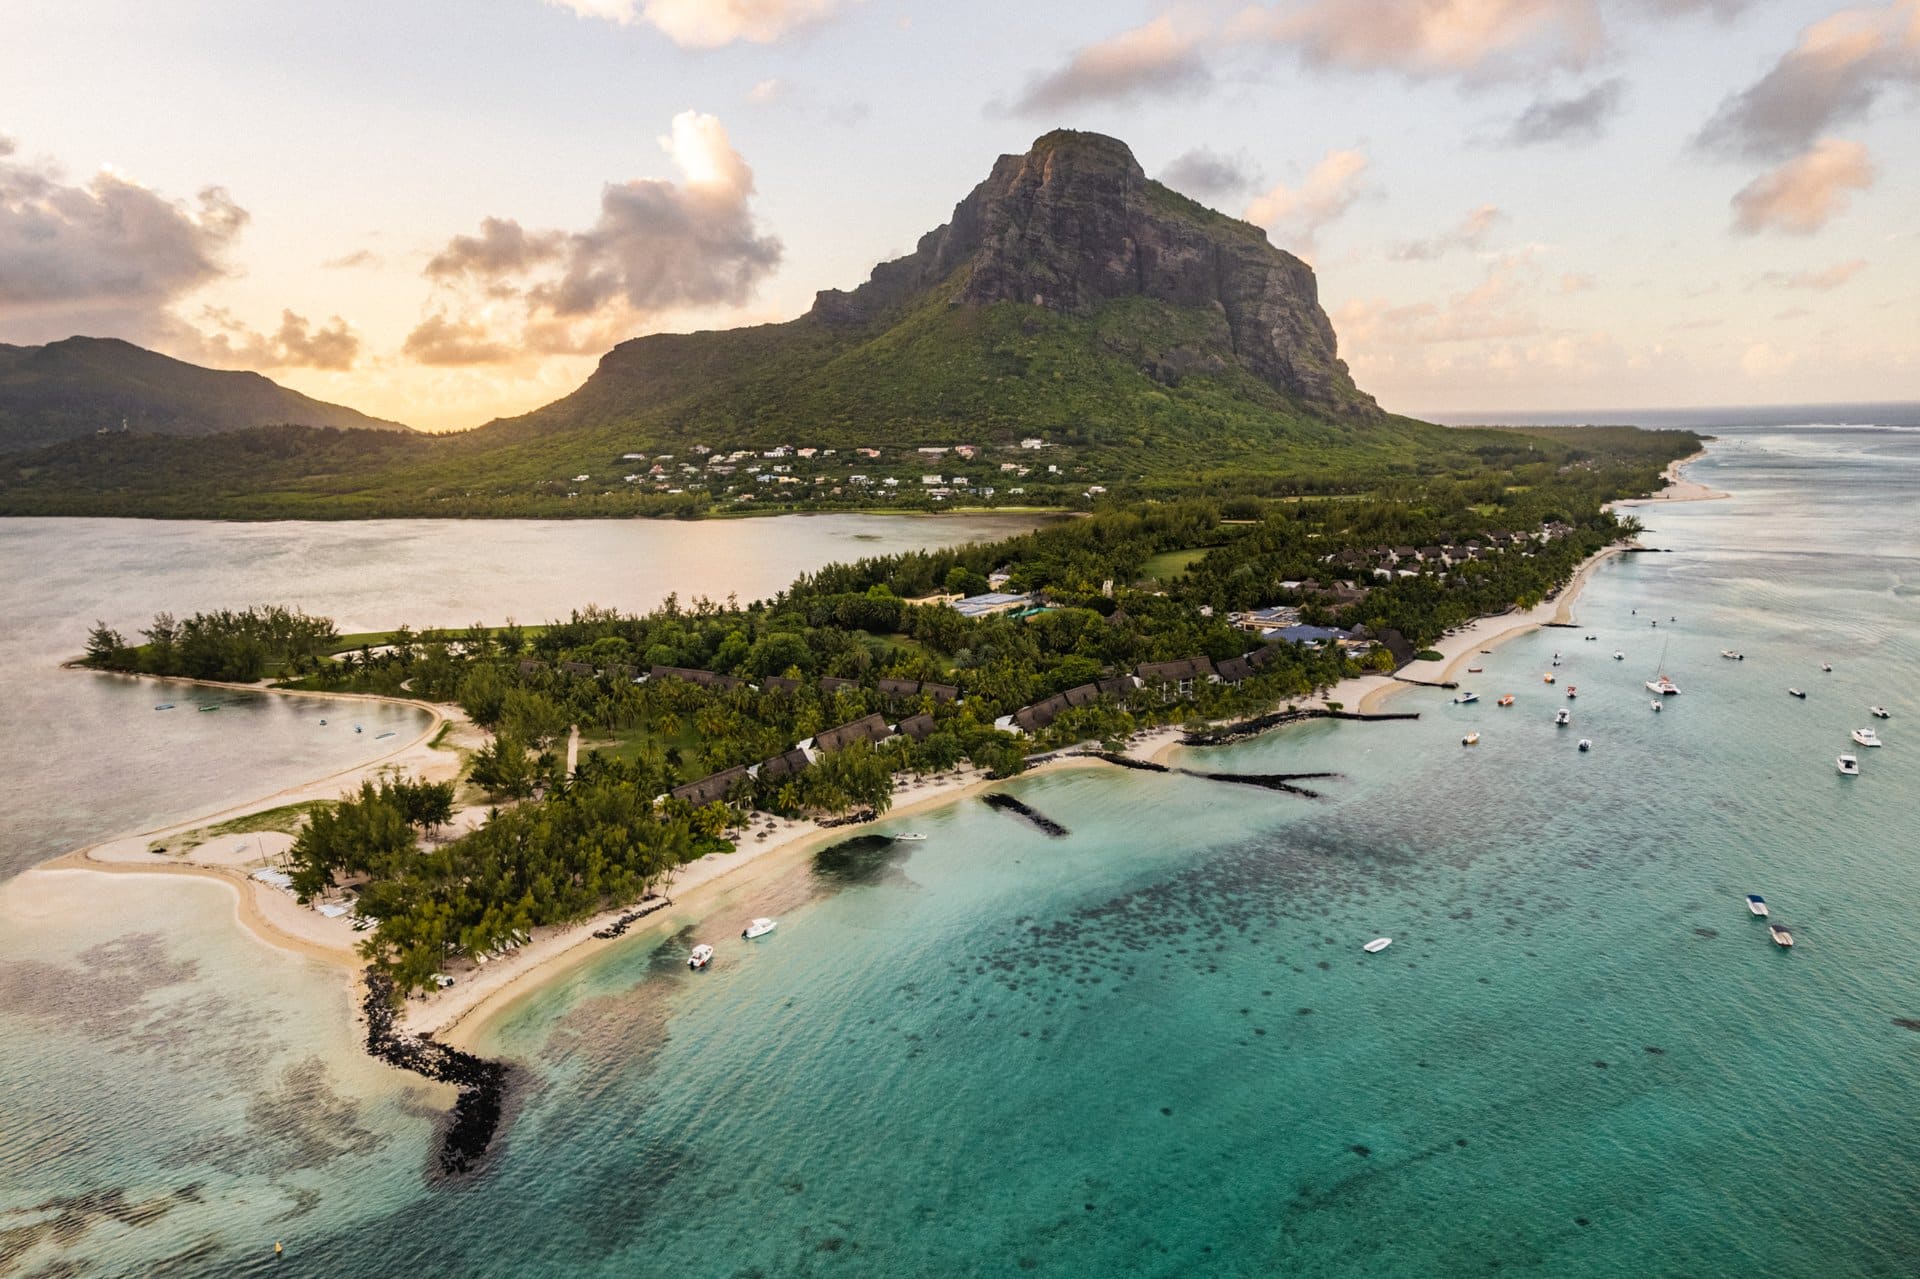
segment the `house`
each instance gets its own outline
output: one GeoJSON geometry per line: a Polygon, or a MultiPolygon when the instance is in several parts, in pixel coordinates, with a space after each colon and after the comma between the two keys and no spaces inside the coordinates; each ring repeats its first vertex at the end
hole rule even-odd
{"type": "Polygon", "coordinates": [[[669,793],[675,798],[700,806],[715,802],[724,802],[736,786],[750,777],[748,766],[738,765],[672,789],[669,793]]]}
{"type": "Polygon", "coordinates": [[[1242,629],[1258,633],[1274,628],[1296,624],[1299,620],[1300,612],[1298,608],[1281,605],[1230,615],[1230,620],[1242,629]]]}
{"type": "Polygon", "coordinates": [[[899,736],[916,742],[923,740],[935,730],[935,722],[931,714],[922,712],[903,720],[895,728],[895,733],[899,736]]]}
{"type": "Polygon", "coordinates": [[[1305,625],[1295,625],[1269,632],[1267,639],[1318,646],[1330,642],[1339,643],[1353,638],[1352,633],[1343,629],[1305,625]]]}
{"type": "Polygon", "coordinates": [[[932,697],[938,703],[954,702],[959,699],[960,691],[957,686],[930,682],[922,682],[919,687],[920,694],[932,697]]]}
{"type": "Polygon", "coordinates": [[[588,663],[573,661],[564,661],[559,664],[559,669],[564,673],[571,676],[593,676],[597,673],[594,667],[588,663]]]}
{"type": "Polygon", "coordinates": [[[1010,612],[1027,606],[1032,598],[1028,595],[1003,592],[990,592],[967,597],[953,603],[952,607],[966,617],[975,618],[988,617],[1010,612]]]}
{"type": "Polygon", "coordinates": [[[1249,678],[1255,673],[1255,669],[1245,656],[1222,660],[1217,667],[1219,677],[1226,683],[1237,684],[1249,678]]]}
{"type": "Polygon", "coordinates": [[[1192,693],[1195,682],[1202,679],[1212,681],[1218,678],[1210,660],[1203,655],[1179,660],[1144,664],[1135,672],[1144,685],[1162,685],[1163,697],[1167,688],[1175,689],[1182,697],[1192,693]]]}
{"type": "Polygon", "coordinates": [[[885,696],[897,698],[904,698],[916,695],[920,687],[919,681],[886,678],[877,681],[878,690],[885,696]]]}
{"type": "Polygon", "coordinates": [[[869,447],[861,447],[854,450],[857,455],[871,460],[878,459],[881,455],[880,449],[869,447]]]}
{"type": "Polygon", "coordinates": [[[830,695],[843,691],[856,691],[861,687],[858,680],[833,677],[822,677],[819,681],[819,686],[822,692],[830,695]]]}
{"type": "Polygon", "coordinates": [[[1028,437],[1020,440],[1019,447],[1024,450],[1038,450],[1047,447],[1046,441],[1036,437],[1028,437]]]}
{"type": "Polygon", "coordinates": [[[801,681],[797,679],[779,676],[771,676],[762,678],[761,685],[762,691],[784,693],[796,693],[801,686],[801,681]]]}
{"type": "Polygon", "coordinates": [[[937,486],[945,483],[944,478],[938,474],[923,474],[921,477],[921,483],[925,486],[937,486]]]}
{"type": "Polygon", "coordinates": [[[737,678],[697,669],[668,667],[654,664],[650,669],[649,679],[671,677],[712,689],[726,690],[744,687],[746,682],[737,678]]]}
{"type": "Polygon", "coordinates": [[[1102,679],[1096,683],[1095,687],[1102,696],[1122,697],[1142,686],[1141,681],[1135,676],[1128,674],[1122,674],[1102,679]]]}
{"type": "Polygon", "coordinates": [[[519,674],[524,675],[531,675],[543,672],[548,669],[547,663],[538,659],[524,658],[518,664],[519,674]]]}
{"type": "Polygon", "coordinates": [[[804,750],[796,747],[753,766],[747,771],[758,780],[775,780],[796,775],[810,765],[812,761],[804,750]]]}
{"type": "Polygon", "coordinates": [[[801,743],[800,748],[816,753],[828,752],[840,749],[859,741],[878,743],[892,736],[893,730],[879,713],[873,713],[854,721],[822,732],[808,742],[801,743]]]}

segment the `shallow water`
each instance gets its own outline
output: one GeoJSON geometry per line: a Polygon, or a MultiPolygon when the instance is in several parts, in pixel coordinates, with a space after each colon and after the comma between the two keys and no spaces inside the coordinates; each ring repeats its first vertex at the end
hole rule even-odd
{"type": "MultiPolygon", "coordinates": [[[[417,1129],[305,1173],[317,1199],[303,1218],[249,1186],[171,1274],[231,1274],[266,1268],[266,1239],[289,1238],[285,1275],[1383,1275],[1511,1271],[1547,1275],[1909,1274],[1920,1249],[1920,1035],[1895,1019],[1920,1019],[1920,865],[1920,746],[1903,740],[1919,716],[1920,434],[1729,431],[1691,475],[1736,497],[1642,511],[1656,553],[1610,560],[1593,576],[1573,630],[1545,630],[1497,648],[1469,708],[1419,690],[1395,698],[1418,722],[1306,725],[1193,757],[1220,771],[1340,771],[1318,802],[1177,776],[1083,770],[1014,782],[1013,792],[1072,831],[1056,840],[973,799],[910,821],[925,844],[853,847],[632,935],[497,1020],[484,1046],[527,1066],[524,1107],[485,1175],[457,1188],[426,1184],[417,1129]],[[1871,701],[1894,711],[1856,780],[1832,767],[1871,701]],[[1780,953],[1741,900],[1762,891],[1800,944],[1780,953]],[[1663,664],[1685,691],[1654,715],[1642,684],[1663,664]],[[694,939],[717,944],[715,967],[690,975],[682,958],[694,939]],[[782,919],[773,937],[741,942],[739,922],[758,913],[782,919]]],[[[141,1201],[203,1174],[176,1152],[204,1126],[190,1106],[144,1123],[140,1146],[96,1170],[141,1201]]],[[[91,1273],[129,1272],[184,1245],[173,1216],[49,1249],[91,1273]]]]}

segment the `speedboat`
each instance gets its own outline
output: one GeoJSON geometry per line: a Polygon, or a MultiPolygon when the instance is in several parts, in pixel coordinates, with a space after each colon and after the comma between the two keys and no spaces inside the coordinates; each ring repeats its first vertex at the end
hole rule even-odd
{"type": "Polygon", "coordinates": [[[1480,739],[1480,733],[1477,731],[1472,731],[1463,736],[1462,741],[1462,746],[1469,746],[1476,745],[1480,739]]]}
{"type": "Polygon", "coordinates": [[[1790,948],[1794,945],[1794,940],[1789,930],[1783,926],[1770,924],[1769,928],[1771,937],[1775,944],[1783,949],[1790,948]]]}
{"type": "Polygon", "coordinates": [[[742,936],[747,939],[753,939],[765,936],[773,931],[777,925],[777,921],[770,918],[761,917],[753,919],[743,931],[742,936]]]}
{"type": "Polygon", "coordinates": [[[1389,947],[1393,940],[1389,937],[1380,937],[1363,944],[1363,950],[1367,953],[1378,953],[1389,947]]]}
{"type": "Polygon", "coordinates": [[[1876,731],[1871,728],[1853,729],[1850,735],[1854,742],[1863,747],[1876,748],[1882,745],[1876,731]]]}
{"type": "Polygon", "coordinates": [[[1578,742],[1578,750],[1582,752],[1589,752],[1592,748],[1592,743],[1590,739],[1583,739],[1578,742]]]}
{"type": "Polygon", "coordinates": [[[1454,704],[1469,704],[1479,701],[1478,694],[1474,692],[1468,691],[1459,694],[1453,700],[1454,704]]]}
{"type": "Polygon", "coordinates": [[[1597,635],[1592,634],[1588,634],[1583,637],[1587,641],[1593,641],[1597,640],[1597,635]]]}
{"type": "Polygon", "coordinates": [[[1890,718],[1890,714],[1884,707],[1876,706],[1869,706],[1870,714],[1876,718],[1882,719],[1886,719],[1890,718]]]}
{"type": "Polygon", "coordinates": [[[702,970],[710,964],[714,956],[714,948],[709,944],[702,943],[693,947],[688,958],[688,965],[691,970],[702,970]]]}
{"type": "Polygon", "coordinates": [[[1858,776],[1860,772],[1859,763],[1857,757],[1851,754],[1841,754],[1837,759],[1837,769],[1844,776],[1858,776]]]}
{"type": "Polygon", "coordinates": [[[1499,698],[1497,704],[1503,707],[1509,707],[1515,704],[1515,697],[1511,694],[1506,694],[1499,698]]]}
{"type": "Polygon", "coordinates": [[[924,833],[916,832],[902,832],[895,834],[891,837],[895,842],[923,842],[928,838],[924,833]]]}
{"type": "Polygon", "coordinates": [[[1664,696],[1678,695],[1681,691],[1663,671],[1656,678],[1645,683],[1645,687],[1651,691],[1664,696]]]}
{"type": "Polygon", "coordinates": [[[1655,700],[1650,703],[1651,709],[1655,712],[1662,712],[1664,708],[1664,702],[1660,700],[1655,700]]]}
{"type": "Polygon", "coordinates": [[[1613,660],[1620,661],[1624,661],[1624,652],[1620,650],[1616,650],[1613,654],[1613,660]]]}
{"type": "Polygon", "coordinates": [[[1787,690],[1791,696],[1803,700],[1807,697],[1805,692],[1797,688],[1791,687],[1787,690]]]}
{"type": "Polygon", "coordinates": [[[1757,894],[1747,894],[1746,899],[1747,907],[1752,915],[1759,917],[1767,917],[1769,913],[1767,905],[1763,897],[1757,894]]]}
{"type": "Polygon", "coordinates": [[[1571,723],[1571,712],[1564,708],[1556,712],[1554,722],[1558,726],[1565,726],[1571,723]]]}
{"type": "Polygon", "coordinates": [[[1723,659],[1734,660],[1744,660],[1744,655],[1734,650],[1726,649],[1728,650],[1722,650],[1720,655],[1723,659]]]}

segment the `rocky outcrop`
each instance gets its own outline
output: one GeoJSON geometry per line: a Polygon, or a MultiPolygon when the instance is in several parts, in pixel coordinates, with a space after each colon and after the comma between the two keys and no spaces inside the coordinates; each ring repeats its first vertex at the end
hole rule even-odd
{"type": "Polygon", "coordinates": [[[852,292],[820,292],[810,318],[827,324],[872,324],[942,288],[951,290],[950,303],[968,307],[1011,301],[1086,316],[1119,299],[1139,296],[1197,312],[1214,321],[1196,341],[1159,356],[1146,371],[1162,381],[1176,381],[1190,371],[1216,372],[1231,360],[1284,394],[1341,417],[1369,418],[1380,414],[1372,398],[1359,391],[1338,355],[1335,333],[1318,300],[1314,271],[1300,259],[1272,245],[1261,229],[1210,210],[1147,178],[1127,146],[1112,137],[1064,130],[1046,134],[1026,154],[1002,156],[986,179],[957,206],[951,221],[923,237],[912,255],[879,265],[868,282],[852,292]]]}

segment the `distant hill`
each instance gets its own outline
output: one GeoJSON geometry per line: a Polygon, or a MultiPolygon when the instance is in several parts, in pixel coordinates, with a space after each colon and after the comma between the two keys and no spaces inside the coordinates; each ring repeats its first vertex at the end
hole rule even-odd
{"type": "Polygon", "coordinates": [[[402,425],[302,395],[253,372],[213,370],[181,361],[121,340],[77,336],[40,346],[0,345],[0,449],[28,449],[104,432],[199,436],[283,423],[349,429],[408,430],[402,425]]]}
{"type": "Polygon", "coordinates": [[[391,438],[288,427],[263,428],[242,439],[83,438],[0,461],[0,513],[342,517],[373,515],[674,515],[823,506],[939,509],[991,503],[1082,507],[1106,497],[1347,491],[1393,479],[1472,474],[1503,458],[1565,456],[1559,447],[1502,433],[1452,430],[1386,413],[1352,381],[1309,267],[1253,225],[1218,213],[1148,178],[1123,142],[1097,134],[1056,130],[1021,155],[1007,155],[908,256],[878,265],[857,289],[822,291],[807,314],[783,324],[633,339],[611,350],[579,390],[534,412],[449,436],[391,438]],[[763,466],[749,456],[781,451],[787,460],[763,466]]]}

